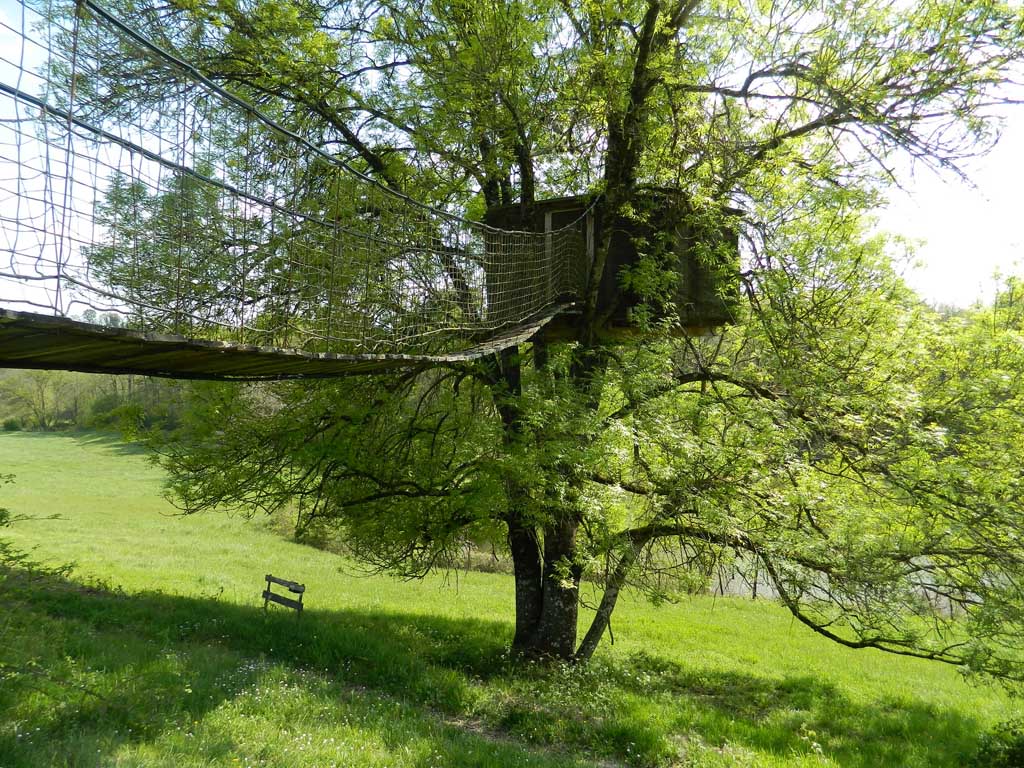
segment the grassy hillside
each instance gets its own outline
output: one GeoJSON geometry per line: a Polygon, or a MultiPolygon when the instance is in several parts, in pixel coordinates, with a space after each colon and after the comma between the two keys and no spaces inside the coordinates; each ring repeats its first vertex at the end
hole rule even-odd
{"type": "Polygon", "coordinates": [[[837,647],[807,631],[775,605],[739,599],[697,599],[661,608],[627,600],[615,617],[616,644],[603,646],[591,667],[550,671],[513,669],[503,652],[511,636],[511,581],[500,574],[461,573],[414,582],[360,575],[353,563],[276,538],[263,522],[216,514],[181,518],[161,496],[161,474],[138,451],[103,437],[0,433],[0,473],[15,473],[16,485],[0,488],[0,505],[22,514],[62,518],[22,522],[1,534],[46,564],[75,563],[70,577],[0,571],[0,766],[513,766],[842,766],[852,768],[960,766],[974,749],[980,732],[1012,714],[1013,706],[996,690],[967,686],[951,668],[837,647]],[[267,572],[307,583],[307,613],[300,619],[284,609],[264,613],[259,595],[267,572]]]}

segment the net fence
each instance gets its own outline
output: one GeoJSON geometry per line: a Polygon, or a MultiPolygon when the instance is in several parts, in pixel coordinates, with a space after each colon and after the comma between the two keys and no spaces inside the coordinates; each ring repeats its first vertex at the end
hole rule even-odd
{"type": "Polygon", "coordinates": [[[451,349],[523,322],[545,308],[576,295],[586,272],[582,222],[546,234],[495,229],[422,204],[374,182],[224,89],[94,3],[42,0],[0,6],[0,306],[143,330],[263,346],[350,353],[409,352],[451,349]]]}

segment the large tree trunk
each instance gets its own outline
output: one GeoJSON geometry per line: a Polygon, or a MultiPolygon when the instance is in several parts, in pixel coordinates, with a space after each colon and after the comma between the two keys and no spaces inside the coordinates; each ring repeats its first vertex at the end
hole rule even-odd
{"type": "Polygon", "coordinates": [[[576,535],[578,524],[572,520],[564,519],[545,527],[544,554],[543,594],[542,612],[531,651],[537,656],[569,661],[574,656],[577,633],[580,569],[576,562],[576,535]]]}
{"type": "MultiPolygon", "coordinates": [[[[544,602],[543,585],[544,566],[542,561],[539,536],[535,528],[524,522],[523,513],[530,501],[528,489],[515,477],[506,479],[505,486],[508,509],[505,519],[514,572],[515,594],[515,633],[512,646],[514,652],[524,655],[533,655],[533,646],[542,615],[544,602]]],[[[490,382],[491,392],[503,425],[503,444],[511,449],[523,437],[521,405],[521,364],[518,347],[502,351],[494,360],[494,374],[490,382]]]]}
{"type": "Polygon", "coordinates": [[[510,524],[509,541],[514,565],[516,625],[512,651],[524,657],[569,661],[574,658],[577,630],[580,569],[574,562],[577,525],[574,521],[545,526],[542,558],[536,531],[510,524]]]}
{"type": "Polygon", "coordinates": [[[511,647],[516,654],[531,655],[534,641],[541,618],[543,606],[543,569],[539,544],[535,531],[521,524],[514,512],[508,523],[508,538],[514,569],[515,599],[515,633],[511,647]]]}

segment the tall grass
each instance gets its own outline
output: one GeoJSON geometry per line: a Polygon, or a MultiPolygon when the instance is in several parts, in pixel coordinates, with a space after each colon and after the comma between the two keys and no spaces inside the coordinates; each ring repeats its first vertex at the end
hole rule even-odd
{"type": "Polygon", "coordinates": [[[820,766],[937,768],[959,766],[975,750],[979,733],[1012,713],[1015,706],[996,690],[969,686],[949,667],[834,646],[798,625],[774,604],[733,598],[697,598],[661,609],[627,599],[615,615],[616,645],[605,645],[588,668],[517,668],[505,654],[511,634],[511,581],[502,574],[442,574],[414,583],[361,574],[355,563],[280,539],[264,521],[214,514],[182,518],[161,496],[161,473],[136,450],[105,437],[0,433],[0,470],[17,475],[0,500],[15,513],[62,517],[21,523],[2,534],[43,564],[75,563],[72,575],[5,569],[0,580],[0,768],[28,766],[579,766],[599,764],[648,766],[820,766]],[[305,582],[307,611],[301,618],[284,609],[263,610],[260,592],[265,572],[305,582]]]}

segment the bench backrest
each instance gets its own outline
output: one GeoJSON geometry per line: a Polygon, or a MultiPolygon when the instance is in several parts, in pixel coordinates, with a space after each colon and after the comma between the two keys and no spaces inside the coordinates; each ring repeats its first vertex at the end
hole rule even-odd
{"type": "Polygon", "coordinates": [[[268,574],[265,577],[267,585],[262,594],[264,601],[264,609],[271,602],[293,609],[300,613],[304,610],[302,601],[305,590],[305,585],[268,574]],[[291,593],[299,597],[296,599],[275,593],[270,587],[275,584],[284,587],[291,593]]]}

